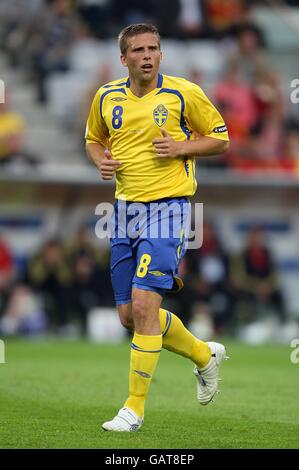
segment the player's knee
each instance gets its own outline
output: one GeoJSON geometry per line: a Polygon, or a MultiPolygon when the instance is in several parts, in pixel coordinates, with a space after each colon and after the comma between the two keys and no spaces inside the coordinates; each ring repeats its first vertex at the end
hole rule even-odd
{"type": "Polygon", "coordinates": [[[132,331],[134,330],[134,326],[133,319],[131,317],[127,316],[121,316],[120,319],[121,323],[127,330],[132,331]]]}
{"type": "Polygon", "coordinates": [[[118,311],[121,324],[127,329],[131,331],[135,330],[134,329],[134,325],[132,315],[132,311],[131,304],[123,304],[118,306],[118,311]]]}
{"type": "Polygon", "coordinates": [[[149,303],[146,299],[140,299],[136,298],[138,299],[133,300],[132,306],[132,310],[133,318],[139,320],[139,322],[143,320],[146,321],[148,317],[148,313],[149,303]]]}

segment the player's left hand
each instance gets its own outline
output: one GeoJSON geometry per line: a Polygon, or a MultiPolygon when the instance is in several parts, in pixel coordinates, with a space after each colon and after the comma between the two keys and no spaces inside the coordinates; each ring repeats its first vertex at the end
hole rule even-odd
{"type": "Polygon", "coordinates": [[[153,144],[155,147],[157,157],[162,158],[173,158],[181,155],[180,149],[181,147],[182,142],[175,141],[167,132],[166,130],[162,128],[161,130],[163,137],[161,138],[156,138],[153,140],[153,144]]]}

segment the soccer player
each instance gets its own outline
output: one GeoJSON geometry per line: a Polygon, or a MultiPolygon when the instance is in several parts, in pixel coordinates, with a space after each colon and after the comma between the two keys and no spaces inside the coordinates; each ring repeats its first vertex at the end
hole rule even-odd
{"type": "Polygon", "coordinates": [[[86,133],[87,154],[97,167],[103,180],[111,180],[116,174],[115,230],[111,239],[111,278],[121,323],[133,331],[129,379],[129,395],[124,405],[113,419],[103,424],[102,428],[107,431],[137,431],[143,423],[145,402],[150,384],[160,355],[161,348],[165,348],[190,359],[195,364],[194,371],[197,381],[197,399],[203,405],[210,403],[218,390],[219,368],[226,355],[225,347],[220,343],[200,341],[189,332],[177,316],[161,307],[164,291],[176,291],[183,285],[177,274],[178,266],[185,251],[189,217],[183,209],[190,204],[187,198],[196,192],[195,158],[223,153],[229,146],[227,129],[221,116],[198,86],[184,79],[160,74],[158,69],[162,59],[159,33],[155,26],[146,24],[133,24],[123,29],[118,36],[122,63],[128,70],[128,77],[110,82],[99,89],[94,98],[88,119],[86,133]],[[125,230],[129,226],[133,213],[129,208],[143,203],[147,211],[138,236],[118,231],[119,214],[125,205],[125,230]],[[158,217],[158,223],[179,225],[179,235],[170,233],[168,237],[151,236],[152,220],[149,214],[153,202],[163,204],[158,217]],[[180,217],[168,210],[174,202],[182,211],[180,217]]]}

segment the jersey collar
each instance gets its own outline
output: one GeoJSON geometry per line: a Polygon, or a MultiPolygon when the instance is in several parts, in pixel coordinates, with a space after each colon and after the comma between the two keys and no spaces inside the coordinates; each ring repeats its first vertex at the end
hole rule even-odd
{"type": "MultiPolygon", "coordinates": [[[[157,87],[155,88],[160,88],[162,87],[163,79],[163,75],[159,73],[158,72],[158,76],[157,87]]],[[[130,79],[128,78],[126,83],[126,87],[129,88],[130,88],[130,79]]]]}

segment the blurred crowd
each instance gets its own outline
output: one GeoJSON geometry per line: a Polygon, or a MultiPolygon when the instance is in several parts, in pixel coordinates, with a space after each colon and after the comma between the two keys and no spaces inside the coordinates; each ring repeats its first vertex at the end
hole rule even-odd
{"type": "MultiPolygon", "coordinates": [[[[184,75],[207,89],[209,96],[222,113],[228,126],[232,144],[225,156],[201,162],[204,166],[227,168],[241,171],[266,170],[299,173],[299,113],[290,113],[290,97],[285,95],[280,74],[269,58],[267,43],[263,32],[253,20],[252,12],[255,7],[264,2],[239,0],[131,0],[35,0],[2,0],[0,4],[0,42],[11,66],[22,69],[29,80],[35,83],[37,100],[47,106],[60,118],[65,128],[83,137],[86,119],[94,93],[105,82],[119,77],[116,37],[121,28],[132,22],[152,22],[159,27],[165,46],[165,63],[169,65],[168,56],[172,62],[164,73],[181,75],[179,66],[190,55],[190,62],[185,66],[184,75]],[[192,48],[193,55],[185,52],[192,48]]],[[[20,117],[15,119],[12,125],[0,126],[0,161],[16,152],[14,144],[20,141],[24,127],[20,117]],[[7,146],[7,140],[13,140],[13,150],[7,146]]],[[[0,105],[0,120],[8,121],[9,106],[0,105]]],[[[298,3],[289,1],[289,7],[298,3]]]]}
{"type": "MultiPolygon", "coordinates": [[[[0,335],[35,334],[53,333],[68,336],[75,331],[80,335],[87,335],[87,317],[95,308],[104,307],[115,308],[110,278],[109,251],[96,245],[90,231],[82,226],[70,241],[51,238],[35,253],[27,259],[22,268],[17,264],[5,237],[0,238],[0,335]]],[[[180,275],[184,281],[185,287],[175,295],[169,294],[165,297],[163,305],[175,312],[201,337],[208,326],[207,335],[235,335],[239,327],[267,318],[275,318],[279,325],[283,325],[288,318],[277,276],[277,271],[272,254],[268,247],[262,227],[254,227],[250,230],[241,250],[236,253],[229,253],[217,235],[217,231],[211,222],[205,222],[203,229],[203,244],[201,248],[188,250],[180,267],[180,275]]]]}
{"type": "Polygon", "coordinates": [[[47,331],[67,336],[74,325],[81,334],[86,335],[86,321],[88,312],[98,306],[114,306],[109,267],[109,254],[95,246],[86,228],[82,227],[67,244],[58,238],[52,238],[46,241],[40,249],[24,263],[22,267],[17,263],[4,237],[0,238],[0,332],[5,335],[10,335],[32,333],[39,333],[47,331]]]}
{"type": "Polygon", "coordinates": [[[199,323],[199,334],[203,324],[209,325],[211,332],[217,335],[230,334],[235,335],[240,326],[250,324],[268,317],[275,318],[278,323],[283,324],[287,318],[283,296],[280,287],[273,255],[267,245],[265,233],[261,227],[254,227],[250,229],[241,249],[232,253],[227,249],[217,234],[217,230],[212,223],[206,221],[203,225],[203,245],[198,249],[188,250],[180,268],[185,287],[178,295],[175,308],[184,313],[186,323],[199,323]]]}
{"type": "Polygon", "coordinates": [[[24,141],[24,135],[26,127],[26,121],[22,115],[11,108],[9,92],[7,92],[5,98],[5,102],[0,104],[0,169],[7,167],[11,167],[15,165],[21,166],[28,165],[38,165],[38,158],[27,151],[24,141]]]}

